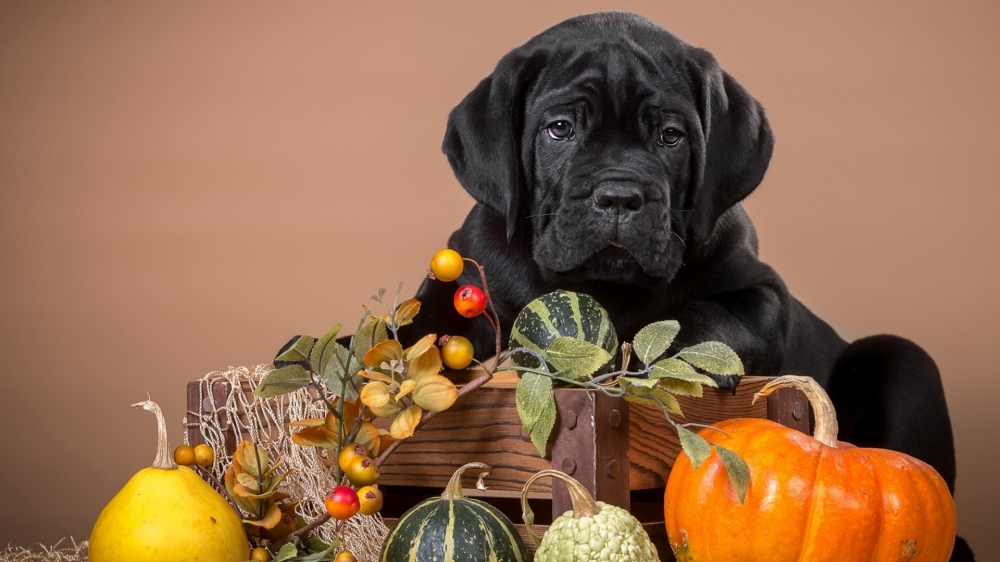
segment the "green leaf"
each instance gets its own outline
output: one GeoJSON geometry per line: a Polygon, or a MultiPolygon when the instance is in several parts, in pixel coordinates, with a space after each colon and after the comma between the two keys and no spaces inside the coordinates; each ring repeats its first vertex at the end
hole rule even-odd
{"type": "Polygon", "coordinates": [[[735,352],[728,346],[720,342],[711,341],[699,344],[680,350],[678,355],[696,367],[717,375],[744,375],[743,364],[735,352]]]}
{"type": "Polygon", "coordinates": [[[297,555],[297,550],[296,546],[292,543],[287,543],[281,547],[272,562],[287,562],[297,555]]]}
{"type": "Polygon", "coordinates": [[[308,361],[310,352],[316,340],[309,335],[301,335],[291,347],[282,353],[275,357],[275,361],[301,362],[308,361]]]}
{"type": "Polygon", "coordinates": [[[534,373],[524,373],[519,382],[515,394],[515,400],[519,416],[523,426],[541,456],[545,457],[547,453],[547,443],[555,424],[556,414],[556,407],[552,389],[552,378],[534,373]]]}
{"type": "Polygon", "coordinates": [[[518,383],[515,393],[515,402],[518,413],[525,431],[530,434],[531,430],[545,409],[548,399],[553,397],[553,385],[550,377],[533,373],[524,373],[518,383]]]}
{"type": "Polygon", "coordinates": [[[320,562],[333,559],[332,554],[337,547],[337,543],[329,546],[326,550],[304,556],[287,559],[287,562],[320,562]]]}
{"type": "Polygon", "coordinates": [[[562,371],[570,377],[581,379],[588,377],[598,370],[605,366],[612,360],[612,356],[604,349],[589,342],[572,337],[559,337],[552,342],[545,354],[547,359],[558,371],[562,371]]]}
{"type": "Polygon", "coordinates": [[[387,324],[380,318],[375,318],[362,326],[355,336],[354,343],[354,354],[359,364],[364,363],[363,358],[366,352],[380,343],[388,340],[387,324]]]}
{"type": "Polygon", "coordinates": [[[712,378],[697,372],[687,362],[672,358],[659,361],[653,365],[649,377],[657,379],[666,378],[670,378],[694,382],[707,385],[711,387],[717,387],[717,383],[712,378]]]}
{"type": "Polygon", "coordinates": [[[628,377],[621,377],[620,380],[625,381],[632,385],[639,386],[647,388],[651,388],[657,385],[659,381],[655,379],[644,378],[628,377]]]}
{"type": "Polygon", "coordinates": [[[309,385],[311,381],[309,374],[301,365],[295,364],[274,370],[267,374],[253,392],[257,397],[268,398],[289,393],[309,385]]]}
{"type": "Polygon", "coordinates": [[[625,399],[632,402],[653,406],[660,409],[666,408],[667,412],[683,417],[678,401],[673,395],[657,387],[649,388],[642,386],[637,386],[629,385],[626,389],[625,399]]]}
{"type": "Polygon", "coordinates": [[[741,504],[744,503],[751,479],[750,471],[748,466],[740,456],[734,452],[716,444],[715,447],[718,454],[737,493],[738,498],[741,504]]]}
{"type": "Polygon", "coordinates": [[[322,373],[325,369],[334,352],[334,347],[332,344],[336,343],[336,338],[342,326],[338,323],[319,339],[315,343],[312,348],[309,359],[313,369],[318,373],[322,373]]]}
{"type": "Polygon", "coordinates": [[[357,373],[362,367],[351,353],[343,346],[338,343],[332,342],[333,353],[322,374],[323,379],[329,391],[348,400],[353,400],[358,397],[359,389],[362,383],[357,373]],[[353,380],[354,384],[347,384],[353,380]],[[345,372],[344,366],[348,366],[345,372]]]}
{"type": "Polygon", "coordinates": [[[654,379],[658,384],[658,388],[676,395],[697,397],[699,398],[703,396],[703,387],[699,382],[681,380],[672,378],[664,378],[660,379],[654,379]]]}
{"type": "Polygon", "coordinates": [[[677,428],[680,443],[684,452],[688,457],[691,462],[693,467],[696,469],[708,458],[711,452],[711,448],[709,442],[700,436],[683,427],[678,425],[677,428]]]}
{"type": "Polygon", "coordinates": [[[680,329],[679,322],[672,320],[666,320],[650,324],[641,329],[636,335],[632,343],[633,349],[641,361],[648,365],[667,350],[680,329]]]}

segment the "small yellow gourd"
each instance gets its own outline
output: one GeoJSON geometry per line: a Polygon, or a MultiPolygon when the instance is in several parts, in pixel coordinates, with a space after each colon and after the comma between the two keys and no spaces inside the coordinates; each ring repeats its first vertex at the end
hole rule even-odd
{"type": "Polygon", "coordinates": [[[137,472],[103,509],[92,530],[89,547],[89,562],[182,562],[186,561],[241,562],[250,559],[249,544],[241,519],[231,505],[192,470],[185,466],[178,466],[173,460],[162,412],[157,404],[148,400],[132,406],[155,413],[158,425],[158,441],[157,454],[152,467],[137,472]]]}

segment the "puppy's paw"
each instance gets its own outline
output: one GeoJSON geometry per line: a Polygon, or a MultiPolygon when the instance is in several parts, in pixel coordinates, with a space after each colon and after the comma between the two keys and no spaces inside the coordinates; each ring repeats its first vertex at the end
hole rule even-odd
{"type": "Polygon", "coordinates": [[[724,389],[729,391],[734,395],[742,377],[738,375],[718,375],[707,373],[707,375],[715,381],[720,389],[724,389]]]}

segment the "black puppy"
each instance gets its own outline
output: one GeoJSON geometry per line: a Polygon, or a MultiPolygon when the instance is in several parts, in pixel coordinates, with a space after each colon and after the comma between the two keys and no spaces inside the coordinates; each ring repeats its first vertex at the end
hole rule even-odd
{"type": "MultiPolygon", "coordinates": [[[[572,18],[546,31],[506,55],[492,72],[450,113],[443,148],[461,184],[478,202],[461,228],[451,236],[448,246],[485,266],[505,342],[517,313],[534,298],[559,288],[591,294],[607,309],[621,341],[630,341],[640,327],[657,320],[677,319],[682,327],[674,349],[709,340],[723,341],[739,354],[748,373],[764,375],[795,374],[812,376],[830,392],[840,419],[840,438],[858,445],[888,448],[908,453],[933,465],[953,489],[955,474],[953,439],[940,376],[932,359],[917,345],[895,336],[873,336],[849,344],[792,296],[774,270],[758,259],[756,231],[739,203],[762,182],[775,140],[761,105],[721,68],[709,52],[690,46],[641,16],[614,12],[572,18]]],[[[416,296],[424,305],[415,323],[402,331],[404,341],[428,333],[466,335],[481,359],[494,353],[494,333],[484,318],[467,320],[453,313],[451,303],[458,284],[479,283],[478,275],[468,269],[456,283],[424,282],[416,296]]],[[[968,548],[961,542],[952,560],[972,559],[968,548]]]]}
{"type": "MultiPolygon", "coordinates": [[[[933,465],[954,489],[955,462],[952,432],[940,376],[932,359],[917,345],[895,336],[873,336],[849,344],[791,295],[775,271],[758,259],[756,231],[739,203],[762,182],[775,140],[761,105],[718,65],[710,52],[690,46],[646,19],[629,13],[602,13],[569,19],[514,50],[451,113],[442,147],[460,183],[478,202],[447,245],[485,266],[506,342],[515,316],[532,299],[559,288],[592,294],[608,311],[621,341],[629,341],[640,327],[663,318],[679,320],[681,331],[674,348],[708,340],[724,341],[739,354],[748,373],[766,375],[795,374],[812,376],[830,392],[840,419],[840,439],[859,445],[904,451],[933,465]]],[[[470,338],[480,359],[494,352],[493,331],[484,319],[463,320],[450,307],[457,285],[480,282],[469,270],[456,283],[424,282],[416,297],[426,305],[404,335],[460,334],[470,338]]],[[[972,559],[963,542],[952,559],[972,559]]]]}

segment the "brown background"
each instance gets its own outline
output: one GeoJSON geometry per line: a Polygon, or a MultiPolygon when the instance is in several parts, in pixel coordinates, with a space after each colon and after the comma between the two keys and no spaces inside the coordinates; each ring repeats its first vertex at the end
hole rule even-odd
{"type": "Polygon", "coordinates": [[[759,230],[763,258],[781,272],[793,291],[848,338],[887,331],[910,337],[928,349],[942,367],[957,439],[959,528],[985,560],[1000,559],[997,533],[998,391],[1000,183],[1000,56],[998,9],[989,2],[896,2],[502,2],[149,3],[3,2],[0,6],[0,356],[3,360],[0,418],[0,544],[86,537],[99,510],[132,473],[153,459],[153,420],[127,407],[149,393],[164,406],[177,444],[186,382],[226,366],[266,362],[291,333],[321,333],[338,321],[352,326],[372,290],[402,281],[413,292],[432,253],[442,245],[473,203],[454,179],[439,148],[447,113],[506,51],[567,16],[609,8],[639,11],[696,45],[708,48],[766,107],[779,142],[769,173],[747,206],[759,230]]]}

